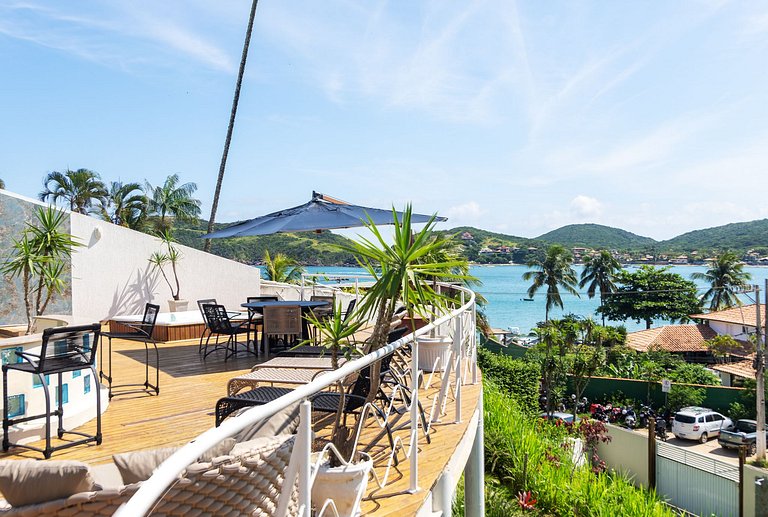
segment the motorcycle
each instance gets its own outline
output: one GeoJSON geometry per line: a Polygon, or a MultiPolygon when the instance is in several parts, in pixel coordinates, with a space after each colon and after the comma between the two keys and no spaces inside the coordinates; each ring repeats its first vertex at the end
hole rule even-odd
{"type": "Polygon", "coordinates": [[[654,411],[651,406],[645,405],[641,405],[640,411],[638,417],[638,423],[640,428],[646,428],[649,423],[649,419],[652,417],[657,417],[654,411]]]}
{"type": "Polygon", "coordinates": [[[656,421],[655,428],[655,436],[665,442],[667,441],[667,425],[666,421],[663,417],[659,417],[656,421]]]}
{"type": "Polygon", "coordinates": [[[622,409],[623,422],[625,426],[630,429],[634,429],[636,422],[636,414],[632,406],[628,406],[622,409]]]}

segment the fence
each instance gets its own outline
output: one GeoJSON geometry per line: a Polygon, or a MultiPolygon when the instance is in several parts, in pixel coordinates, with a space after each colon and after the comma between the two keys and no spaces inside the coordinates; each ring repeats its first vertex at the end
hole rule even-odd
{"type": "Polygon", "coordinates": [[[686,450],[680,447],[662,442],[657,442],[656,469],[656,492],[671,504],[697,515],[707,516],[711,515],[724,516],[739,514],[739,469],[737,465],[686,450]]]}

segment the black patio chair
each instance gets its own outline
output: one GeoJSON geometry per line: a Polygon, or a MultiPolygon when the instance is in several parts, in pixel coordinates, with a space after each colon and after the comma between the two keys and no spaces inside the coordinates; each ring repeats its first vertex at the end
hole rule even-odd
{"type": "MultiPolygon", "coordinates": [[[[234,323],[230,320],[229,313],[223,305],[213,304],[204,304],[202,306],[211,334],[217,336],[216,345],[209,350],[209,345],[207,340],[204,348],[203,357],[205,359],[210,354],[218,350],[225,350],[225,362],[231,356],[237,355],[238,349],[238,336],[245,334],[250,335],[250,326],[248,320],[238,324],[234,323]],[[218,341],[219,335],[228,337],[226,343],[222,345],[218,341]]],[[[256,350],[251,350],[250,345],[246,337],[245,348],[245,352],[256,354],[256,350]]]]}
{"type": "Polygon", "coordinates": [[[351,316],[354,312],[354,311],[357,301],[356,297],[349,302],[349,303],[344,314],[344,321],[347,321],[351,316]]]}
{"type": "Polygon", "coordinates": [[[3,451],[8,451],[10,447],[21,447],[42,453],[47,460],[55,451],[90,442],[102,443],[100,387],[95,368],[95,357],[102,329],[99,324],[81,326],[48,328],[44,330],[39,355],[26,351],[16,351],[17,356],[24,360],[20,363],[2,364],[3,380],[3,451]],[[91,435],[74,431],[65,430],[63,424],[64,412],[63,373],[79,371],[84,369],[90,369],[95,383],[96,411],[96,435],[91,435]],[[37,376],[41,384],[45,398],[45,413],[9,419],[8,371],[14,371],[37,376]],[[45,417],[45,449],[10,442],[9,433],[9,426],[45,417]],[[51,445],[51,416],[56,416],[58,420],[57,435],[61,440],[66,433],[84,437],[78,440],[70,441],[56,447],[51,445]],[[51,400],[46,375],[57,374],[57,408],[51,412],[51,400]]]}
{"type": "Polygon", "coordinates": [[[100,351],[100,378],[107,379],[109,397],[138,393],[159,394],[159,353],[156,341],[153,336],[156,322],[160,309],[159,305],[147,303],[140,323],[121,323],[131,330],[124,332],[106,332],[101,335],[108,338],[108,373],[103,372],[104,365],[102,355],[100,351]],[[133,383],[117,385],[113,384],[112,365],[112,338],[144,343],[145,349],[145,381],[141,383],[133,383]],[[154,349],[155,363],[154,361],[155,382],[150,384],[149,377],[150,360],[149,351],[150,343],[154,349]]]}
{"type": "MultiPolygon", "coordinates": [[[[205,313],[203,309],[203,305],[210,304],[216,305],[217,303],[216,299],[204,299],[202,300],[198,300],[197,303],[200,312],[203,319],[204,327],[203,331],[200,338],[199,343],[198,353],[202,353],[203,349],[203,339],[205,338],[207,344],[212,334],[205,313]]],[[[237,316],[242,313],[234,311],[229,313],[230,317],[237,316]]]]}
{"type": "MultiPolygon", "coordinates": [[[[267,404],[293,391],[291,388],[259,386],[248,391],[242,392],[232,396],[219,399],[216,404],[215,414],[216,426],[218,427],[224,419],[233,413],[243,408],[267,404]]],[[[360,413],[365,406],[366,400],[371,387],[369,367],[365,367],[357,376],[356,379],[343,394],[344,400],[343,413],[345,426],[347,415],[360,413]]],[[[324,391],[315,394],[311,398],[313,412],[335,413],[338,409],[341,392],[324,391]]],[[[384,424],[384,428],[391,448],[394,449],[394,441],[391,428],[385,414],[378,406],[371,404],[372,409],[384,424]]],[[[399,463],[395,454],[394,465],[399,463]]]]}

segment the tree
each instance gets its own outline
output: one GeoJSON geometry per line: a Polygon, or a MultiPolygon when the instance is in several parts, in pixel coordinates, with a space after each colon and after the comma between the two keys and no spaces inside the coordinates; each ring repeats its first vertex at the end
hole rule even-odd
{"type": "Polygon", "coordinates": [[[101,214],[104,219],[117,225],[127,227],[136,230],[141,230],[145,227],[148,207],[147,208],[148,201],[139,183],[123,183],[119,181],[113,181],[110,186],[104,201],[101,214]]]}
{"type": "Polygon", "coordinates": [[[107,194],[105,186],[96,172],[81,168],[75,171],[68,169],[64,172],[52,171],[44,179],[44,190],[39,193],[39,200],[57,202],[61,200],[65,201],[71,211],[83,214],[87,214],[100,210],[100,206],[94,206],[95,202],[101,203],[107,194]]]}
{"type": "Polygon", "coordinates": [[[71,256],[72,249],[80,245],[72,235],[59,231],[64,219],[64,212],[49,206],[45,208],[39,207],[36,211],[36,224],[28,223],[20,239],[14,239],[13,250],[9,260],[0,268],[0,272],[9,276],[21,278],[27,321],[27,335],[31,332],[35,315],[43,315],[54,294],[60,294],[64,288],[63,276],[65,269],[65,260],[71,256]]]}
{"type": "MultiPolygon", "coordinates": [[[[581,274],[581,278],[579,284],[580,289],[587,286],[587,294],[590,299],[594,298],[597,291],[600,297],[600,304],[603,304],[604,295],[615,291],[615,284],[614,282],[616,274],[621,268],[620,264],[616,258],[607,250],[603,250],[599,254],[587,257],[584,262],[585,266],[581,274]]],[[[603,325],[605,325],[605,317],[603,314],[603,325]]]]}
{"type": "Polygon", "coordinates": [[[304,268],[293,259],[282,253],[277,253],[273,258],[267,249],[263,258],[267,280],[285,283],[299,283],[304,272],[304,268]]]}
{"type": "MultiPolygon", "coordinates": [[[[227,132],[218,175],[212,204],[211,213],[208,223],[207,233],[213,232],[218,203],[230,147],[239,100],[240,93],[254,21],[258,0],[253,0],[250,13],[236,84],[227,132]]],[[[205,239],[204,251],[210,252],[211,243],[211,239],[205,239]]]]}
{"type": "Polygon", "coordinates": [[[746,286],[751,277],[749,273],[743,271],[744,265],[734,252],[726,251],[714,259],[705,273],[697,272],[691,274],[691,279],[706,281],[711,286],[702,298],[703,302],[710,301],[709,307],[711,311],[717,311],[734,306],[740,303],[736,295],[736,290],[746,286]]]}
{"type": "Polygon", "coordinates": [[[576,416],[578,403],[591,379],[605,362],[605,356],[604,345],[611,342],[614,338],[613,329],[596,325],[590,318],[579,322],[578,327],[582,337],[574,342],[571,349],[572,358],[570,362],[570,372],[572,379],[574,391],[573,404],[572,408],[574,417],[576,416]]]}
{"type": "Polygon", "coordinates": [[[1,178],[0,181],[0,189],[5,189],[6,187],[6,186],[3,180],[1,178]]]}
{"type": "Polygon", "coordinates": [[[157,251],[153,253],[148,260],[152,266],[160,271],[171,292],[172,300],[180,301],[180,284],[177,272],[177,265],[183,255],[174,244],[174,240],[170,230],[165,230],[160,236],[166,251],[157,251]],[[174,280],[172,284],[164,269],[166,264],[170,264],[174,280]]]}
{"type": "Polygon", "coordinates": [[[619,271],[616,276],[618,286],[615,292],[607,295],[602,305],[597,311],[613,322],[631,319],[637,322],[644,321],[648,330],[655,319],[664,319],[674,321],[687,321],[689,315],[701,312],[701,302],[697,295],[697,285],[677,274],[668,272],[669,267],[657,268],[650,266],[643,266],[635,272],[619,271]]]}
{"type": "Polygon", "coordinates": [[[528,291],[528,296],[532,298],[541,287],[547,286],[545,312],[545,321],[549,320],[550,309],[554,306],[564,308],[559,288],[561,287],[569,293],[579,296],[576,287],[577,281],[575,272],[572,267],[572,256],[562,245],[552,245],[547,250],[544,260],[536,258],[529,261],[527,265],[535,270],[524,273],[523,280],[534,280],[528,291]]]}
{"type": "Polygon", "coordinates": [[[742,350],[743,346],[733,337],[727,334],[720,334],[709,340],[705,341],[705,343],[718,363],[730,362],[730,357],[734,352],[742,350]]]}
{"type": "Polygon", "coordinates": [[[147,182],[145,186],[145,192],[148,198],[150,214],[159,217],[157,228],[161,233],[172,226],[166,218],[171,216],[180,220],[194,222],[199,217],[201,201],[192,197],[198,186],[191,182],[179,184],[179,174],[174,174],[167,177],[163,185],[154,187],[147,182]]]}

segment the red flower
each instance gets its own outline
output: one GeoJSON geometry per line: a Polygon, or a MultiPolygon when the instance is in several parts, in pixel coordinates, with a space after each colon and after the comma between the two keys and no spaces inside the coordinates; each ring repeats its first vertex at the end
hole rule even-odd
{"type": "Polygon", "coordinates": [[[530,510],[534,509],[537,502],[537,500],[533,498],[531,491],[525,491],[527,492],[519,491],[517,498],[518,505],[525,510],[530,510]]]}

